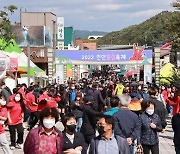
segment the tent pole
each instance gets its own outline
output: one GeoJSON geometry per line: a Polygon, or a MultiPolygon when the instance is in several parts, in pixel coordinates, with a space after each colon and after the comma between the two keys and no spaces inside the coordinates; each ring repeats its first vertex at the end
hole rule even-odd
{"type": "Polygon", "coordinates": [[[30,47],[29,42],[27,46],[28,58],[28,86],[30,86],[30,47]]]}
{"type": "Polygon", "coordinates": [[[15,81],[17,87],[17,69],[15,72],[15,81]]]}

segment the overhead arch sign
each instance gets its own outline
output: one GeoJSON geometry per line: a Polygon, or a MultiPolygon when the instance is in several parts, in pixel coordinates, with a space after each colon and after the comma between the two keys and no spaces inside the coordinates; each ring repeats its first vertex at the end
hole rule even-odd
{"type": "Polygon", "coordinates": [[[69,64],[130,64],[141,63],[145,57],[151,64],[152,62],[152,50],[136,50],[132,49],[130,50],[90,50],[57,50],[55,53],[56,60],[56,64],[60,64],[64,65],[69,64]]]}

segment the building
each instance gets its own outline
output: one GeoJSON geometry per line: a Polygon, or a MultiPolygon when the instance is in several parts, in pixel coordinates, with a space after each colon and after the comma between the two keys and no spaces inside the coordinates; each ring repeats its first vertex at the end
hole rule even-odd
{"type": "Polygon", "coordinates": [[[97,49],[97,45],[96,42],[89,41],[85,41],[81,39],[75,39],[75,46],[79,46],[79,50],[96,50],[97,49]]]}
{"type": "Polygon", "coordinates": [[[51,40],[51,46],[53,46],[53,38],[56,33],[56,25],[57,17],[54,13],[50,12],[22,12],[21,15],[21,26],[29,26],[27,27],[34,26],[44,26],[48,28],[49,28],[50,32],[51,40]]]}

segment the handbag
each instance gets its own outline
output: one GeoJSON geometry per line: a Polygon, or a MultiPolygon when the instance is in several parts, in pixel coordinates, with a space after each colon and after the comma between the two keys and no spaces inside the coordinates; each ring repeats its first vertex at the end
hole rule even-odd
{"type": "Polygon", "coordinates": [[[135,154],[144,154],[142,146],[138,146],[137,145],[135,154]]]}

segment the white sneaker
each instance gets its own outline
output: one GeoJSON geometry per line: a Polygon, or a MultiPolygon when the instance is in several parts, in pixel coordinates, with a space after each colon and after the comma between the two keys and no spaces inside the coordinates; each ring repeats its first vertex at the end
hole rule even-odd
{"type": "Polygon", "coordinates": [[[10,146],[10,149],[13,150],[15,149],[15,146],[10,146]]]}
{"type": "Polygon", "coordinates": [[[18,144],[17,143],[16,148],[21,149],[23,149],[23,144],[18,144]]]}

